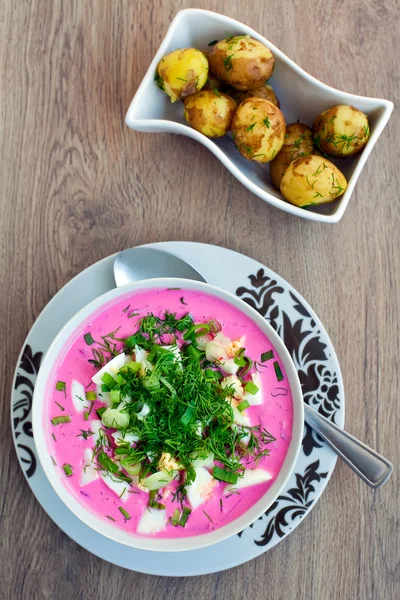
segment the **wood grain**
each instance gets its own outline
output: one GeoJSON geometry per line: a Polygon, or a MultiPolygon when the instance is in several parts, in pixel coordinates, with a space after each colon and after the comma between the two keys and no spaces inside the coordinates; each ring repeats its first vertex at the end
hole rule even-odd
{"type": "MultiPolygon", "coordinates": [[[[1,114],[0,195],[0,260],[3,285],[0,303],[2,393],[1,397],[0,598],[5,599],[187,599],[194,593],[199,600],[256,598],[324,600],[393,600],[399,597],[400,492],[398,470],[384,489],[372,493],[340,463],[323,497],[307,519],[274,550],[234,570],[196,579],[163,579],[128,572],[100,560],[76,545],[48,518],[31,493],[18,466],[8,424],[12,374],[21,345],[37,315],[58,289],[86,266],[123,247],[159,240],[188,239],[223,245],[263,261],[293,284],[314,307],[329,331],[340,358],[347,393],[346,428],[397,463],[398,459],[399,387],[399,303],[400,297],[399,206],[400,172],[398,159],[399,119],[396,111],[374,150],[341,223],[331,226],[304,221],[272,208],[244,189],[210,153],[190,140],[169,135],[138,134],[126,129],[123,121],[127,107],[175,12],[192,4],[185,0],[35,2],[4,0],[0,5],[1,114]]],[[[278,2],[197,0],[197,6],[221,11],[256,28],[315,77],[342,90],[398,100],[399,14],[397,0],[282,0],[278,2]]]]}

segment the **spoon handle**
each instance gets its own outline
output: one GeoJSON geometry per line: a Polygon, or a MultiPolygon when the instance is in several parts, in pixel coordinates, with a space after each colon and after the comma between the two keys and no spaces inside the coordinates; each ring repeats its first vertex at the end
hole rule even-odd
{"type": "Polygon", "coordinates": [[[382,486],[389,478],[393,470],[392,464],[386,459],[357,439],[321,415],[316,411],[306,404],[304,404],[304,414],[305,420],[351,468],[360,478],[372,488],[376,489],[382,486]]]}

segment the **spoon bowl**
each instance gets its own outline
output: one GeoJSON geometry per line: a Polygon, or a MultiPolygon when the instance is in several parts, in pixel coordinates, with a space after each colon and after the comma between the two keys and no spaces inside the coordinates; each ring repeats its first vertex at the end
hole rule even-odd
{"type": "Polygon", "coordinates": [[[205,278],[195,269],[185,261],[167,252],[145,247],[138,247],[124,250],[119,253],[115,259],[114,264],[114,276],[117,287],[120,287],[129,283],[148,279],[173,277],[187,279],[206,283],[205,278]]]}

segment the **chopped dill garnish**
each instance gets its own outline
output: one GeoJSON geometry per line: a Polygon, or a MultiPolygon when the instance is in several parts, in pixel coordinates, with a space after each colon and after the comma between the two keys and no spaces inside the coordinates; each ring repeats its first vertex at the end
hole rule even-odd
{"type": "MultiPolygon", "coordinates": [[[[174,521],[184,527],[189,514],[184,505],[187,499],[186,488],[196,479],[196,471],[192,465],[194,457],[204,457],[213,454],[213,475],[216,479],[234,485],[245,469],[244,464],[250,460],[256,461],[269,453],[266,445],[275,438],[260,426],[250,427],[236,424],[232,401],[234,391],[231,386],[223,386],[220,362],[207,360],[205,352],[197,343],[198,336],[214,335],[221,331],[223,325],[214,319],[203,323],[195,323],[189,312],[179,317],[166,309],[162,316],[150,313],[138,320],[132,335],[124,339],[117,337],[117,330],[101,338],[100,342],[94,341],[95,349],[111,357],[123,351],[130,358],[114,377],[103,378],[102,391],[111,393],[112,407],[101,407],[96,410],[98,417],[107,423],[107,411],[115,411],[115,419],[112,423],[112,430],[117,429],[120,434],[116,448],[107,427],[100,428],[95,438],[92,461],[102,477],[129,484],[123,488],[122,496],[126,491],[133,493],[129,488],[137,475],[142,483],[155,474],[151,484],[169,485],[171,478],[160,479],[158,474],[161,468],[168,473],[180,473],[173,499],[181,505],[182,514],[174,521]],[[136,361],[137,345],[146,353],[145,365],[136,361]],[[173,466],[163,467],[164,462],[169,465],[170,459],[178,463],[179,469],[173,466]],[[128,434],[137,440],[132,446],[128,434]]],[[[246,377],[255,365],[242,347],[234,359],[246,390],[251,393],[257,393],[258,387],[246,377]]],[[[94,433],[90,430],[81,429],[77,437],[87,438],[94,433]]],[[[238,409],[244,412],[250,403],[244,399],[238,409]]],[[[155,495],[150,506],[161,507],[159,500],[155,495]]],[[[182,295],[180,304],[187,304],[182,295]]]]}
{"type": "Polygon", "coordinates": [[[213,90],[212,90],[216,96],[220,98],[222,97],[220,93],[217,88],[213,88],[213,90]]]}
{"type": "Polygon", "coordinates": [[[93,433],[89,428],[88,430],[84,430],[80,429],[81,434],[76,435],[76,437],[81,437],[86,440],[92,435],[94,435],[94,431],[93,433]]]}
{"type": "Polygon", "coordinates": [[[203,512],[206,517],[210,522],[213,526],[214,524],[214,523],[211,518],[206,511],[203,510],[203,512]]]}
{"type": "Polygon", "coordinates": [[[308,175],[306,176],[306,180],[309,186],[313,189],[315,184],[317,180],[316,180],[311,184],[309,180],[308,175]]]}
{"type": "Polygon", "coordinates": [[[305,134],[302,134],[294,143],[293,141],[293,145],[298,148],[300,148],[300,146],[305,137],[305,134]]]}
{"type": "Polygon", "coordinates": [[[229,55],[224,59],[223,64],[224,66],[226,71],[228,71],[232,69],[233,68],[232,59],[234,55],[234,53],[230,55],[229,55]]]}
{"type": "Polygon", "coordinates": [[[246,126],[246,131],[254,133],[253,132],[254,128],[256,124],[256,122],[253,123],[247,127],[246,126]]]}
{"type": "Polygon", "coordinates": [[[262,123],[269,129],[271,125],[270,121],[268,117],[268,116],[264,118],[266,119],[263,119],[262,123]]]}

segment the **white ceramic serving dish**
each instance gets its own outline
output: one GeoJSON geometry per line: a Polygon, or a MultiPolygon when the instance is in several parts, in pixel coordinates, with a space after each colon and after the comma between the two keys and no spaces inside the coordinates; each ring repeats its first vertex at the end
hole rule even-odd
{"type": "Polygon", "coordinates": [[[300,449],[304,427],[303,400],[297,372],[288,351],[275,331],[260,314],[243,301],[230,293],[204,283],[174,278],[145,280],[114,289],[94,300],[74,316],[64,327],[51,344],[42,362],[34,390],[32,412],[33,435],[39,459],[47,478],[59,497],[73,514],[98,533],[112,540],[137,549],[168,552],[190,550],[207,546],[227,538],[246,528],[263,514],[272,504],[279,495],[294,468],[300,449]],[[113,300],[118,303],[123,297],[131,297],[137,290],[177,287],[184,289],[195,290],[215,296],[238,308],[241,312],[253,320],[269,339],[282,360],[293,396],[293,422],[292,439],[285,459],[278,476],[264,496],[243,515],[225,526],[206,534],[178,539],[159,539],[155,537],[139,537],[118,528],[92,512],[79,502],[66,485],[62,470],[53,464],[51,457],[50,424],[47,431],[43,426],[43,416],[48,399],[49,382],[64,351],[80,328],[91,320],[92,315],[103,306],[113,300]]]}
{"type": "Polygon", "coordinates": [[[339,91],[319,81],[304,71],[270,42],[252,29],[237,21],[214,12],[198,9],[187,9],[179,12],[174,19],[135,95],[126,114],[126,124],[132,129],[143,132],[169,132],[189,136],[207,147],[243,185],[256,195],[275,207],[306,219],[330,223],[337,223],[344,214],[354,188],[369,155],[389,119],[394,105],[388,100],[363,97],[339,91]],[[344,195],[335,202],[323,206],[303,209],[287,203],[270,181],[268,166],[248,161],[237,152],[229,136],[217,139],[210,139],[188,126],[184,118],[182,104],[178,102],[173,104],[165,93],[158,89],[153,79],[157,65],[163,55],[178,48],[195,47],[207,52],[209,41],[237,34],[248,34],[267,45],[273,53],[276,61],[271,83],[279,99],[287,124],[298,120],[311,125],[318,114],[329,107],[339,104],[354,105],[369,116],[371,137],[364,151],[358,156],[344,160],[333,160],[343,172],[349,183],[344,195]]]}

